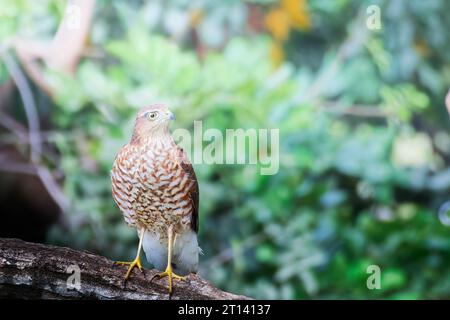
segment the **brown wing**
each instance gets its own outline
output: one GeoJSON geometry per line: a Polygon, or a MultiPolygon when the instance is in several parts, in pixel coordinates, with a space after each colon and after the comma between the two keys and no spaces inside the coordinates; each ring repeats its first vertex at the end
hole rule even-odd
{"type": "Polygon", "coordinates": [[[189,196],[193,206],[193,210],[191,218],[191,227],[197,234],[199,227],[199,213],[198,215],[199,207],[199,189],[197,180],[195,172],[192,165],[183,149],[177,146],[177,160],[180,165],[191,181],[190,187],[188,191],[189,196]]]}

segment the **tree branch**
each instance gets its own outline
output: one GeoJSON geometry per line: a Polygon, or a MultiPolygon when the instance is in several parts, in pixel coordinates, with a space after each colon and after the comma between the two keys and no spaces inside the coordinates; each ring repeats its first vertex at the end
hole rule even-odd
{"type": "Polygon", "coordinates": [[[95,7],[95,0],[73,0],[67,2],[65,12],[62,20],[54,37],[51,42],[42,40],[22,39],[14,39],[13,44],[20,61],[30,78],[45,92],[50,96],[54,96],[54,90],[47,81],[44,76],[43,67],[39,62],[41,59],[50,68],[61,71],[67,74],[74,74],[79,61],[82,56],[85,49],[85,43],[90,29],[95,7]]]}
{"type": "MultiPolygon", "coordinates": [[[[123,280],[127,267],[113,265],[113,261],[86,251],[81,252],[73,249],[25,242],[21,240],[0,238],[0,298],[11,297],[16,298],[37,299],[41,298],[54,299],[168,299],[167,278],[150,281],[157,271],[144,269],[144,274],[134,269],[129,280],[124,285],[123,280]],[[67,285],[69,277],[73,274],[73,267],[80,269],[80,288],[71,288],[67,285]]],[[[250,299],[244,296],[236,295],[219,290],[197,275],[190,275],[185,282],[175,281],[173,299],[250,299]]]]}
{"type": "MultiPolygon", "coordinates": [[[[11,56],[6,52],[4,52],[2,58],[5,65],[13,80],[16,85],[22,100],[29,127],[28,133],[30,145],[30,159],[31,163],[36,165],[36,174],[40,179],[47,190],[49,194],[64,214],[70,205],[70,202],[56,181],[47,167],[38,165],[42,157],[42,142],[38,112],[31,88],[24,74],[11,56]]],[[[64,215],[62,218],[66,218],[64,215]]]]}

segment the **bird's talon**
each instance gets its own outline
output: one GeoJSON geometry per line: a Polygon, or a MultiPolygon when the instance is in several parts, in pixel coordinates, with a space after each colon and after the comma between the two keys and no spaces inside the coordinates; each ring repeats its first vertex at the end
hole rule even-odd
{"type": "Polygon", "coordinates": [[[187,277],[185,276],[179,276],[175,274],[173,274],[173,278],[181,281],[186,281],[187,279],[187,277]]]}
{"type": "Polygon", "coordinates": [[[173,280],[174,279],[182,281],[186,281],[187,277],[186,276],[182,276],[176,275],[173,271],[171,267],[168,267],[164,272],[154,275],[150,281],[151,281],[155,278],[161,279],[165,277],[168,277],[169,286],[168,290],[170,295],[172,294],[173,280]]]}
{"type": "Polygon", "coordinates": [[[133,269],[136,267],[142,272],[143,272],[141,261],[139,256],[136,259],[131,262],[119,261],[113,263],[116,265],[129,265],[129,267],[125,276],[124,282],[125,281],[129,278],[129,277],[133,269]]]}

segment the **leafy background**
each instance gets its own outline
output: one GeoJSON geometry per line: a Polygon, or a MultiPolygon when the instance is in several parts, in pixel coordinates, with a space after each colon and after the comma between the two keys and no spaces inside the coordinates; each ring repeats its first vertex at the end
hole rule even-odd
{"type": "MultiPolygon", "coordinates": [[[[134,256],[137,243],[136,232],[126,226],[111,197],[109,173],[116,151],[129,139],[136,109],[154,101],[166,101],[178,117],[174,127],[193,129],[193,120],[203,120],[203,128],[280,128],[280,171],[274,176],[261,176],[257,165],[195,165],[201,193],[199,238],[203,251],[200,274],[222,289],[258,298],[285,299],[435,299],[450,298],[450,241],[449,237],[450,141],[444,98],[450,83],[450,21],[446,16],[450,3],[444,0],[338,1],[323,0],[195,1],[103,1],[96,2],[95,17],[88,38],[89,53],[82,58],[73,77],[47,68],[44,75],[56,92],[51,98],[34,85],[33,92],[40,118],[46,127],[45,148],[40,161],[56,178],[69,205],[38,241],[94,251],[114,259],[123,260],[134,256]],[[374,4],[381,8],[382,30],[368,30],[366,8],[374,4]],[[367,266],[380,265],[382,277],[380,290],[367,290],[367,266]]],[[[65,10],[66,1],[14,1],[0,0],[0,27],[1,53],[10,51],[7,44],[16,37],[49,38],[54,33],[65,10]]],[[[27,159],[30,149],[28,145],[12,138],[6,127],[1,133],[2,151],[12,146],[27,159]]],[[[21,99],[17,94],[7,112],[20,123],[27,124],[21,99]]],[[[2,166],[0,193],[12,179],[8,167],[2,166]]],[[[0,83],[7,84],[11,77],[3,59],[0,68],[0,83]]],[[[18,236],[20,227],[11,228],[0,236],[18,236]]]]}

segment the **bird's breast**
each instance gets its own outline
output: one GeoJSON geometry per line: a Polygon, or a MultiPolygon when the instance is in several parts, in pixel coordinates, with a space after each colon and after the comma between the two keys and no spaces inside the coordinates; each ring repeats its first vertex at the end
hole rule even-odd
{"type": "Polygon", "coordinates": [[[134,209],[141,222],[151,229],[156,228],[165,228],[169,225],[182,228],[190,224],[190,216],[193,210],[192,202],[189,196],[189,189],[193,183],[178,162],[174,152],[171,148],[155,147],[153,148],[147,148],[142,151],[142,155],[137,162],[136,178],[140,191],[137,195],[134,205],[134,209]]]}

